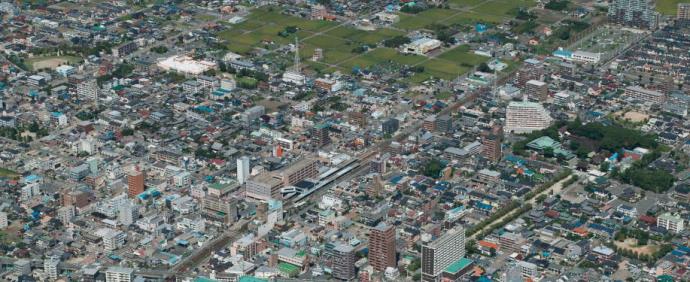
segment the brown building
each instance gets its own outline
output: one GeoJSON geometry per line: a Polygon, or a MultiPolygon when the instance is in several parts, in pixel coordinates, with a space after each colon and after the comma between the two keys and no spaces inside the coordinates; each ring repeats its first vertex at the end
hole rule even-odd
{"type": "Polygon", "coordinates": [[[330,131],[330,126],[327,124],[316,124],[311,130],[311,136],[312,142],[315,146],[320,147],[326,146],[327,145],[331,143],[329,131],[330,131]]]}
{"type": "Polygon", "coordinates": [[[497,162],[501,159],[502,155],[502,147],[501,149],[502,138],[501,134],[502,130],[500,128],[497,133],[494,129],[493,131],[487,132],[482,135],[482,141],[481,139],[482,147],[482,155],[493,162],[497,162]]]}
{"type": "Polygon", "coordinates": [[[128,187],[128,197],[133,198],[140,194],[144,192],[145,186],[144,184],[145,178],[144,172],[137,168],[129,173],[127,177],[128,187]]]}
{"type": "Polygon", "coordinates": [[[349,122],[352,124],[358,125],[360,127],[365,127],[367,124],[367,115],[361,112],[357,111],[354,111],[349,113],[349,122]]]}
{"type": "Polygon", "coordinates": [[[308,178],[312,178],[313,179],[318,177],[318,173],[317,160],[312,158],[303,158],[285,169],[279,174],[284,186],[294,185],[299,182],[308,178]]]}
{"type": "Polygon", "coordinates": [[[388,225],[384,223],[380,223],[371,230],[369,241],[369,260],[370,264],[376,271],[383,272],[388,267],[396,267],[396,248],[395,229],[393,225],[388,225]]]}
{"type": "Polygon", "coordinates": [[[63,195],[62,200],[62,206],[74,206],[78,208],[82,208],[90,204],[92,198],[91,194],[85,191],[72,191],[68,193],[63,195]]]}

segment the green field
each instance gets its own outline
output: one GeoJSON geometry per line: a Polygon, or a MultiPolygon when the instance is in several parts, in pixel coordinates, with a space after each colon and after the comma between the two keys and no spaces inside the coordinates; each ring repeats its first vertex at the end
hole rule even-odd
{"type": "Polygon", "coordinates": [[[20,174],[12,170],[4,168],[0,168],[0,178],[5,178],[18,179],[20,175],[20,174]]]}
{"type": "Polygon", "coordinates": [[[500,16],[504,17],[508,16],[512,17],[519,7],[523,7],[528,8],[536,5],[536,2],[531,0],[495,0],[478,6],[473,9],[473,11],[479,14],[484,15],[489,15],[500,16]]]}
{"type": "Polygon", "coordinates": [[[490,60],[487,57],[470,53],[468,48],[465,46],[460,46],[442,54],[438,58],[454,62],[460,64],[465,64],[474,66],[478,65],[483,62],[490,60]]]}
{"type": "Polygon", "coordinates": [[[480,4],[486,0],[449,0],[448,2],[451,7],[456,8],[461,8],[472,7],[477,5],[480,4]]]}
{"type": "Polygon", "coordinates": [[[690,1],[688,0],[657,0],[656,3],[656,8],[659,13],[666,15],[676,15],[678,2],[679,3],[690,3],[690,1]]]}
{"type": "Polygon", "coordinates": [[[337,22],[309,20],[282,14],[268,9],[256,9],[243,22],[230,26],[230,29],[220,32],[217,36],[227,41],[229,50],[237,53],[246,54],[254,48],[259,47],[270,49],[293,42],[295,34],[298,38],[308,38],[302,43],[305,45],[301,55],[305,58],[311,57],[314,48],[320,48],[329,51],[324,55],[327,63],[335,63],[356,55],[351,53],[352,49],[363,44],[375,44],[389,38],[404,34],[403,32],[386,28],[373,31],[364,31],[344,26],[337,27],[337,22]],[[277,34],[289,26],[296,26],[299,32],[283,37],[277,34]],[[317,33],[326,31],[325,33],[315,37],[310,37],[317,33]]]}
{"type": "Polygon", "coordinates": [[[445,25],[458,24],[466,24],[470,25],[479,22],[497,24],[505,20],[513,17],[519,7],[531,7],[535,5],[535,2],[530,0],[498,0],[487,2],[480,0],[451,0],[451,6],[456,7],[474,7],[469,11],[462,11],[451,9],[444,9],[434,8],[426,10],[417,14],[413,14],[399,13],[400,20],[394,27],[407,30],[414,30],[423,29],[433,24],[441,24],[445,25]]]}
{"type": "Polygon", "coordinates": [[[435,23],[443,23],[449,18],[458,13],[456,10],[444,9],[433,8],[424,11],[417,14],[407,14],[403,13],[399,14],[400,16],[400,21],[394,25],[400,29],[412,30],[421,29],[435,23]]]}

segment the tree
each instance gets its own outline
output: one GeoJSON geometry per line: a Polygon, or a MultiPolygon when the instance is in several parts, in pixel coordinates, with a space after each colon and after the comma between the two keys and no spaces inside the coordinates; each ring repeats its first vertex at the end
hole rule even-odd
{"type": "Polygon", "coordinates": [[[494,71],[484,62],[480,63],[477,68],[479,70],[477,71],[491,73],[494,71]]]}
{"type": "Polygon", "coordinates": [[[383,41],[384,46],[390,48],[396,48],[405,44],[407,44],[411,42],[410,38],[409,38],[405,36],[399,35],[389,39],[383,41]]]}
{"type": "Polygon", "coordinates": [[[435,158],[434,158],[430,160],[424,165],[423,175],[433,178],[438,178],[443,168],[443,166],[440,160],[435,158]]]}

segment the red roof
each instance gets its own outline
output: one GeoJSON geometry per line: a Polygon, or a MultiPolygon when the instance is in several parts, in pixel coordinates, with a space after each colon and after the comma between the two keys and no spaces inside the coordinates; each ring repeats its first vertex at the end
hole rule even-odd
{"type": "Polygon", "coordinates": [[[560,214],[559,213],[558,211],[553,210],[549,210],[544,214],[548,217],[553,218],[558,218],[560,214]]]}
{"type": "Polygon", "coordinates": [[[484,240],[480,240],[478,243],[480,246],[488,248],[496,249],[496,250],[498,249],[498,245],[495,243],[489,242],[484,240]]]}
{"type": "Polygon", "coordinates": [[[643,215],[639,217],[639,220],[648,224],[656,224],[656,218],[652,216],[644,215],[643,215]]]}

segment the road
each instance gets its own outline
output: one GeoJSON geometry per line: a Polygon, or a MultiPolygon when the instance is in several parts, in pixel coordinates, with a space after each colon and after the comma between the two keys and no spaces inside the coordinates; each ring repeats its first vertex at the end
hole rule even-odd
{"type": "MultiPolygon", "coordinates": [[[[548,195],[552,193],[555,195],[561,193],[564,188],[564,183],[571,179],[574,176],[570,175],[554,184],[540,193],[536,195],[529,200],[523,204],[527,204],[534,205],[539,197],[539,196],[544,195],[548,195]]],[[[478,235],[486,231],[490,230],[493,226],[493,224],[489,224],[482,229],[469,236],[467,240],[476,240],[478,235]]],[[[512,216],[520,210],[517,208],[512,211],[507,213],[498,219],[494,220],[494,222],[500,222],[512,216]]]]}

